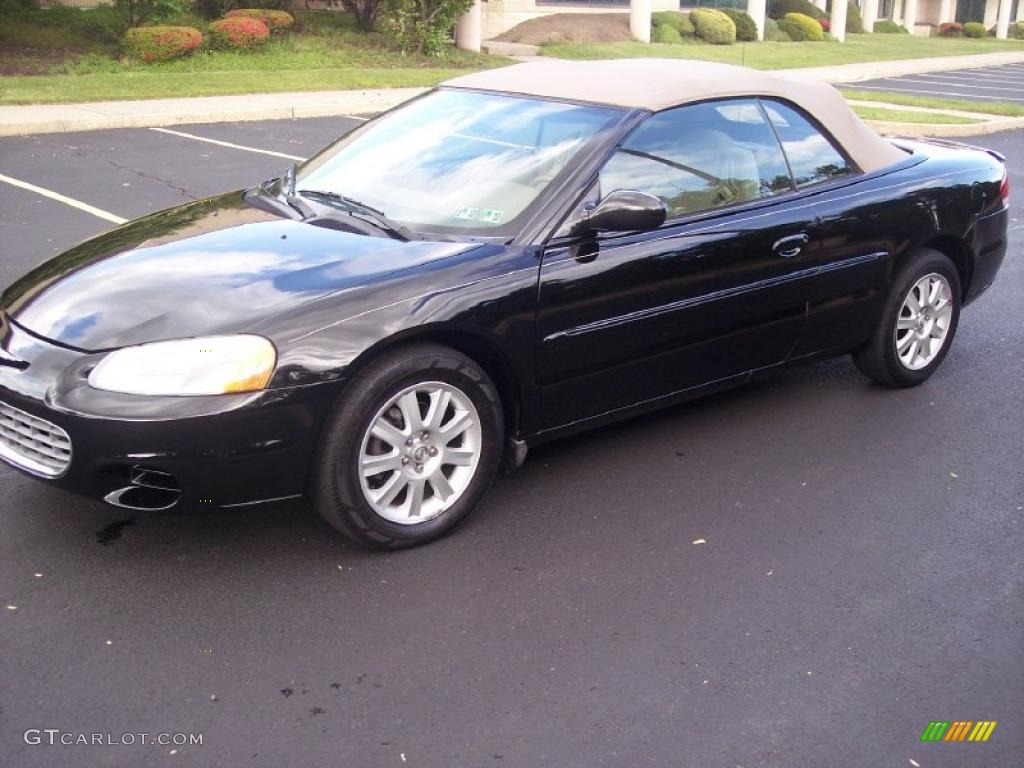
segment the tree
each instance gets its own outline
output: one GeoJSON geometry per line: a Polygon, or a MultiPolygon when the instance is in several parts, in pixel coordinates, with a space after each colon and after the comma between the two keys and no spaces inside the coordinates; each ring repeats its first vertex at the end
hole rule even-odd
{"type": "Polygon", "coordinates": [[[385,23],[395,36],[404,51],[411,51],[428,55],[439,55],[446,45],[449,32],[456,22],[472,5],[475,0],[384,0],[386,13],[385,23]]]}
{"type": "Polygon", "coordinates": [[[363,31],[368,32],[373,30],[378,15],[383,4],[383,0],[342,0],[345,9],[354,15],[356,19],[358,27],[363,31]]]}

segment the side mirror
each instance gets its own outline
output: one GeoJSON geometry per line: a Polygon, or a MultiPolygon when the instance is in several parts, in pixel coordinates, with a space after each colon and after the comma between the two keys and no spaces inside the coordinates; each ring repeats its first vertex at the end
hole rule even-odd
{"type": "Polygon", "coordinates": [[[577,232],[612,232],[645,231],[659,228],[666,221],[667,211],[663,202],[653,195],[633,190],[615,190],[608,194],[589,210],[575,228],[577,232]]]}

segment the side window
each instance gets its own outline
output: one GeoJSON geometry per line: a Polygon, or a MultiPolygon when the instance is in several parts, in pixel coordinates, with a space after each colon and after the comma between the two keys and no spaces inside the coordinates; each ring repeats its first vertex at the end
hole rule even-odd
{"type": "Polygon", "coordinates": [[[653,115],[638,126],[609,160],[600,173],[600,192],[602,196],[617,189],[632,189],[655,195],[665,203],[670,218],[694,212],[757,199],[792,190],[791,178],[777,140],[756,101],[751,99],[712,102],[682,107],[653,115]]]}
{"type": "Polygon", "coordinates": [[[764,100],[762,103],[781,141],[790,165],[797,187],[803,187],[851,174],[853,170],[843,156],[822,133],[795,109],[779,102],[764,100]]]}

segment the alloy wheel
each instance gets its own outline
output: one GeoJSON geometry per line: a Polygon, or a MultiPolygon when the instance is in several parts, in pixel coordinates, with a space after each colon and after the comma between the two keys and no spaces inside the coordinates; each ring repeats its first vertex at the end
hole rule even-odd
{"type": "Polygon", "coordinates": [[[359,479],[364,498],[377,514],[391,522],[404,525],[418,524],[435,518],[447,511],[464,493],[474,477],[479,462],[482,442],[481,420],[472,401],[463,391],[448,383],[433,381],[416,384],[406,388],[391,398],[375,415],[362,439],[359,455],[359,479]]]}
{"type": "Polygon", "coordinates": [[[953,315],[953,301],[951,285],[945,276],[937,273],[929,273],[916,281],[907,294],[899,312],[894,333],[894,342],[897,356],[903,366],[910,370],[919,370],[930,364],[942,350],[947,339],[953,315]]]}

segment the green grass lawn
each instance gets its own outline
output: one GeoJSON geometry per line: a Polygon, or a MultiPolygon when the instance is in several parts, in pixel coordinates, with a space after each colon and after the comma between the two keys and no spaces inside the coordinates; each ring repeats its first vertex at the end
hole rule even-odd
{"type": "Polygon", "coordinates": [[[734,64],[760,69],[781,69],[833,65],[874,61],[962,55],[1003,51],[1024,51],[1024,41],[1014,40],[1002,41],[991,38],[974,39],[927,38],[902,34],[849,34],[845,43],[807,42],[757,42],[720,46],[697,42],[688,42],[681,45],[628,42],[573,44],[566,43],[548,44],[541,47],[544,55],[573,59],[594,59],[652,57],[698,59],[734,64]]]}
{"type": "Polygon", "coordinates": [[[983,120],[948,114],[913,110],[905,110],[887,109],[883,107],[877,107],[854,105],[853,109],[862,119],[869,120],[923,124],[966,124],[984,122],[983,120]]]}
{"type": "MultiPolygon", "coordinates": [[[[121,59],[114,44],[82,40],[66,29],[37,28],[30,38],[36,46],[12,48],[11,31],[0,29],[0,44],[5,44],[3,71],[14,73],[0,77],[0,104],[50,103],[176,97],[267,92],[429,86],[471,70],[504,65],[510,60],[451,49],[438,58],[402,54],[384,34],[358,32],[349,15],[327,12],[299,13],[299,30],[256,51],[201,50],[175,61],[147,64],[121,59]],[[66,54],[52,61],[56,49],[66,54]],[[41,74],[22,74],[40,69],[41,74]],[[51,39],[56,47],[46,48],[51,39]],[[68,45],[74,52],[67,56],[68,45]]],[[[200,26],[201,20],[185,19],[200,26]]],[[[19,34],[27,34],[24,23],[19,34]]]]}
{"type": "Polygon", "coordinates": [[[1024,105],[1017,105],[1006,102],[985,102],[917,96],[911,94],[839,88],[847,99],[856,100],[885,102],[891,104],[939,109],[950,109],[962,111],[1005,116],[1024,116],[1024,105]]]}

